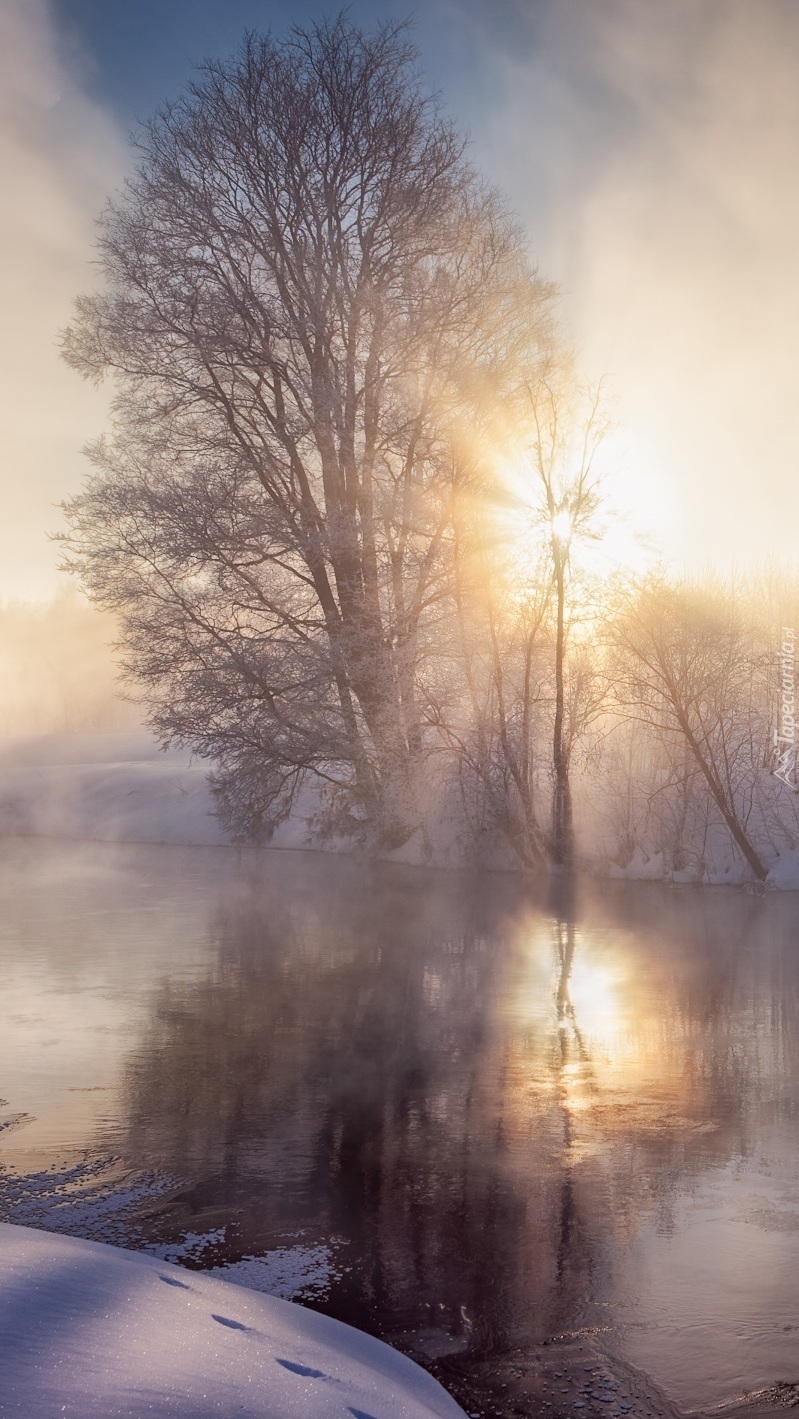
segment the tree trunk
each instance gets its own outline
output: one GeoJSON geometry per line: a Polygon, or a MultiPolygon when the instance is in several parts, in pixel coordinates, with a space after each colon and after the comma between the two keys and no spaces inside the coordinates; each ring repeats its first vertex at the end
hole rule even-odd
{"type": "Polygon", "coordinates": [[[675,706],[678,721],[691,751],[708,785],[710,792],[735,843],[758,880],[764,882],[768,874],[767,870],[749,839],[734,810],[734,805],[729,804],[723,786],[712,768],[707,762],[682,709],[675,706]]]}
{"type": "Polygon", "coordinates": [[[564,741],[564,670],[565,648],[565,560],[563,547],[558,540],[553,539],[557,604],[557,619],[555,669],[556,693],[553,738],[553,762],[554,780],[552,858],[554,866],[569,866],[573,857],[573,820],[569,773],[568,753],[564,741]]]}

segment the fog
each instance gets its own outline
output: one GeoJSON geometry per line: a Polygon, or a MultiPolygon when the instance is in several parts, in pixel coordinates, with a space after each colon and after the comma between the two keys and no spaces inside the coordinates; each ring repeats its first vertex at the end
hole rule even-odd
{"type": "MultiPolygon", "coordinates": [[[[795,260],[799,211],[793,180],[799,146],[798,14],[785,0],[718,0],[645,6],[630,0],[546,0],[489,7],[485,0],[438,0],[416,25],[422,65],[458,122],[471,131],[474,159],[526,223],[541,272],[563,283],[563,324],[587,379],[605,377],[616,429],[606,458],[608,503],[650,533],[674,562],[728,568],[747,562],[791,558],[799,498],[793,460],[792,404],[799,283],[795,260]]],[[[6,463],[0,531],[0,733],[7,735],[129,728],[139,716],[118,698],[108,643],[115,635],[78,600],[59,593],[58,551],[45,535],[62,524],[57,503],[77,490],[85,468],[80,446],[108,424],[108,394],[84,384],[58,360],[57,339],[76,293],[92,284],[93,220],[130,162],[119,120],[90,96],[90,60],[63,24],[67,6],[0,0],[0,143],[6,194],[0,219],[5,320],[0,348],[4,395],[3,444],[6,463]]],[[[284,30],[286,15],[266,4],[263,19],[284,30]]],[[[391,0],[384,16],[404,8],[391,0]]]]}
{"type": "Polygon", "coordinates": [[[498,1399],[486,1412],[510,1414],[496,1371],[505,1362],[534,1371],[537,1342],[579,1326],[562,1369],[583,1368],[589,1324],[598,1338],[661,1382],[681,1408],[705,1410],[789,1370],[795,1348],[796,1188],[799,979],[792,903],[595,883],[542,898],[506,876],[444,875],[289,853],[260,859],[172,848],[16,843],[0,859],[0,975],[9,1022],[0,1039],[4,1088],[0,1218],[142,1249],[268,1292],[283,1262],[282,1293],[372,1331],[423,1357],[458,1356],[472,1396],[481,1366],[498,1399]]]}
{"type": "MultiPolygon", "coordinates": [[[[211,517],[181,562],[187,502],[158,503],[141,539],[113,544],[130,607],[140,566],[177,568],[129,636],[170,750],[160,755],[136,705],[122,699],[113,646],[121,631],[57,571],[59,547],[46,539],[85,473],[80,447],[109,425],[109,400],[58,361],[58,338],[76,294],[90,287],[93,220],[131,161],[116,116],[91,97],[91,59],[63,16],[99,8],[80,0],[0,0],[0,123],[5,477],[0,522],[0,970],[9,1028],[1,1034],[0,1219],[83,1232],[270,1289],[265,1257],[317,1263],[313,1289],[284,1292],[454,1367],[468,1381],[551,1340],[618,1348],[642,1380],[632,1412],[718,1407],[790,1371],[799,1240],[796,1194],[799,968],[794,947],[799,876],[799,743],[795,734],[797,587],[775,565],[791,561],[799,503],[792,433],[799,221],[799,10],[787,0],[433,0],[416,26],[423,68],[471,139],[475,162],[522,217],[543,276],[562,283],[562,328],[587,383],[604,380],[615,428],[606,446],[603,518],[623,515],[660,545],[672,568],[642,591],[569,558],[580,505],[552,480],[538,569],[525,505],[483,585],[474,570],[498,539],[481,527],[428,584],[417,580],[420,650],[397,652],[415,566],[392,555],[369,620],[331,616],[325,645],[316,601],[258,599],[259,551],[270,562],[273,522],[244,503],[248,593],[239,596],[229,558],[214,598],[211,517]],[[324,716],[334,683],[349,714],[344,751],[324,716]],[[282,626],[299,626],[308,655],[280,656],[282,626]],[[400,767],[408,769],[406,813],[387,813],[400,767]],[[647,1370],[669,1390],[669,1409],[643,1398],[647,1370]],[[245,833],[279,852],[240,852],[245,833]],[[771,574],[730,575],[748,563],[771,563],[771,574]],[[596,874],[572,883],[574,859],[596,874]]],[[[350,547],[326,503],[304,544],[350,547]]],[[[263,0],[263,23],[284,32],[289,10],[263,0]]],[[[402,13],[408,0],[385,0],[369,18],[356,0],[356,20],[402,13]]],[[[238,520],[231,483],[220,483],[221,522],[238,520]]],[[[168,28],[179,29],[193,0],[170,0],[168,28]]],[[[436,539],[402,530],[423,564],[436,539]]],[[[163,437],[167,473],[175,462],[174,424],[163,437]]],[[[512,1402],[495,1370],[491,1405],[512,1402]]],[[[205,350],[219,343],[218,304],[205,350]]]]}
{"type": "Polygon", "coordinates": [[[0,204],[0,299],[4,315],[0,331],[0,382],[3,391],[1,431],[4,468],[0,525],[0,597],[40,597],[52,594],[58,584],[57,553],[45,534],[58,529],[61,518],[55,504],[78,486],[85,470],[81,446],[104,426],[108,397],[80,383],[58,359],[58,332],[67,320],[75,292],[91,282],[93,221],[109,189],[114,185],[126,162],[123,140],[109,117],[89,101],[57,45],[50,9],[42,0],[0,0],[0,166],[3,200],[0,204]]]}
{"type": "Polygon", "coordinates": [[[669,556],[693,565],[792,557],[799,495],[795,472],[793,412],[799,312],[799,208],[794,177],[799,159],[799,11],[785,0],[732,0],[642,5],[635,0],[558,0],[557,4],[487,6],[463,0],[457,12],[482,46],[492,91],[485,124],[474,130],[477,157],[526,220],[542,270],[564,283],[569,326],[588,374],[608,374],[619,432],[617,490],[645,525],[656,526],[669,556]]]}
{"type": "Polygon", "coordinates": [[[69,589],[48,602],[0,602],[0,738],[63,733],[116,731],[135,728],[142,722],[139,709],[123,699],[112,644],[115,633],[114,623],[91,607],[76,591],[69,589]]]}
{"type": "MultiPolygon", "coordinates": [[[[610,492],[641,527],[656,530],[669,556],[695,564],[791,556],[799,493],[793,475],[792,405],[799,284],[794,258],[799,214],[792,175],[798,158],[797,11],[783,0],[730,0],[643,6],[630,0],[563,0],[489,6],[482,0],[444,0],[416,24],[423,62],[459,122],[471,130],[475,158],[527,223],[540,269],[565,285],[565,322],[589,377],[606,374],[618,431],[610,492]]],[[[1,596],[43,596],[57,586],[57,556],[44,535],[61,524],[55,503],[75,490],[83,474],[82,445],[106,424],[107,396],[82,384],[58,361],[57,340],[75,294],[90,284],[93,220],[129,162],[118,120],[86,95],[90,63],[44,0],[4,0],[0,7],[0,138],[5,200],[0,218],[4,320],[0,351],[3,386],[4,514],[0,528],[1,596]]]]}

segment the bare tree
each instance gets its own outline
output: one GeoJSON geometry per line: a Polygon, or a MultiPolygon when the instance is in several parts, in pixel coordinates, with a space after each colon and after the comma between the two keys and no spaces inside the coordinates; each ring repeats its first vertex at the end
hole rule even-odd
{"type": "MultiPolygon", "coordinates": [[[[727,831],[757,880],[765,880],[767,872],[750,830],[757,771],[762,759],[762,715],[755,683],[759,669],[751,634],[741,608],[730,589],[669,584],[655,577],[628,598],[626,608],[611,627],[617,700],[623,714],[684,747],[727,831]]],[[[677,755],[682,780],[694,782],[683,756],[677,755]]]]}
{"type": "Polygon", "coordinates": [[[581,718],[585,718],[594,697],[580,692],[588,687],[589,677],[585,658],[572,687],[571,713],[567,713],[566,653],[569,612],[568,597],[572,541],[595,535],[595,516],[601,499],[594,469],[596,453],[605,431],[599,389],[590,396],[588,409],[580,416],[568,402],[563,391],[545,379],[529,393],[533,433],[532,445],[533,483],[539,487],[554,585],[555,615],[554,671],[555,699],[552,733],[553,803],[552,816],[552,861],[563,867],[572,861],[574,846],[573,813],[570,773],[571,753],[581,718]]]}
{"type": "Polygon", "coordinates": [[[87,378],[117,377],[115,437],[96,446],[94,477],[69,507],[71,561],[93,597],[120,615],[127,666],[144,690],[154,728],[164,741],[181,741],[218,763],[216,782],[224,817],[239,835],[267,836],[309,778],[327,786],[338,824],[387,846],[402,843],[420,822],[420,790],[428,749],[425,693],[452,609],[452,505],[471,473],[462,451],[480,408],[547,337],[551,293],[528,268],[520,234],[463,158],[463,143],[420,88],[401,26],[364,35],[343,18],[294,32],[285,44],[250,34],[235,61],[209,64],[178,101],[162,109],[141,135],[138,169],[102,220],[100,246],[106,292],[80,301],[64,354],[87,378]]]}
{"type": "Polygon", "coordinates": [[[593,461],[604,431],[598,392],[589,396],[587,410],[566,366],[551,358],[534,384],[523,381],[497,416],[498,437],[511,445],[502,457],[518,465],[513,484],[490,489],[497,505],[460,508],[454,527],[458,549],[455,591],[467,710],[438,716],[457,747],[462,772],[470,782],[478,816],[501,830],[525,868],[543,872],[549,862],[566,866],[573,855],[573,833],[570,770],[573,754],[604,707],[606,685],[597,660],[583,640],[566,659],[568,640],[596,604],[596,588],[571,568],[571,542],[598,535],[594,517],[599,501],[593,461]],[[532,407],[533,437],[525,454],[519,454],[520,430],[529,432],[532,407]],[[519,485],[519,468],[527,475],[519,485]]]}
{"type": "Polygon", "coordinates": [[[446,728],[451,741],[456,738],[462,781],[467,778],[483,799],[487,826],[500,828],[524,868],[543,873],[547,863],[547,845],[540,804],[543,768],[541,750],[546,732],[548,663],[546,625],[551,607],[551,574],[544,558],[520,584],[512,567],[501,567],[483,527],[474,538],[470,556],[458,555],[456,587],[460,645],[466,693],[466,714],[450,714],[446,728]],[[473,566],[470,586],[463,570],[473,566]]]}

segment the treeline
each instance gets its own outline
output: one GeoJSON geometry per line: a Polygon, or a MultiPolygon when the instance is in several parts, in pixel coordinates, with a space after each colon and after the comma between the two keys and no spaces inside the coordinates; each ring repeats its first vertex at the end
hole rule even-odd
{"type": "Polygon", "coordinates": [[[275,39],[249,34],[235,59],[211,64],[141,132],[136,171],[100,221],[99,252],[106,288],[79,301],[64,355],[86,378],[116,380],[115,428],[93,451],[94,474],[68,509],[67,559],[92,597],[118,618],[124,659],[161,741],[187,745],[212,762],[219,813],[235,837],[263,842],[287,816],[313,801],[317,831],[385,852],[418,837],[435,858],[444,815],[459,828],[462,854],[489,857],[501,849],[530,871],[572,862],[588,783],[595,781],[607,824],[606,847],[651,841],[679,867],[704,818],[720,824],[751,873],[763,879],[776,830],[767,781],[774,700],[768,629],[731,590],[706,596],[655,581],[639,589],[590,583],[577,554],[600,530],[596,455],[604,431],[600,399],[583,395],[557,335],[556,292],[532,267],[524,234],[466,158],[463,141],[423,87],[401,25],[364,33],[344,17],[275,39]]]}
{"type": "MultiPolygon", "coordinates": [[[[564,746],[575,810],[578,856],[636,871],[686,880],[765,880],[774,864],[799,850],[799,796],[790,708],[794,675],[789,651],[799,612],[799,580],[772,571],[761,575],[683,580],[656,573],[634,582],[620,576],[602,585],[576,589],[569,613],[564,679],[564,746]]],[[[555,782],[550,739],[557,698],[553,593],[536,616],[524,600],[490,619],[500,631],[484,664],[481,733],[459,766],[475,821],[499,825],[522,863],[529,865],[550,854],[555,782]]]]}

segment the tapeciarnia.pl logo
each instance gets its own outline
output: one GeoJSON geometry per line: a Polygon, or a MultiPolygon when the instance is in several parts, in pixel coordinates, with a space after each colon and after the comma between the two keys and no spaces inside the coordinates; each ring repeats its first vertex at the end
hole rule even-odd
{"type": "Polygon", "coordinates": [[[774,772],[776,777],[795,792],[799,791],[796,775],[797,764],[795,679],[796,675],[796,633],[792,627],[783,627],[779,657],[780,670],[779,687],[780,694],[776,727],[774,731],[774,744],[777,751],[777,762],[774,772]]]}

